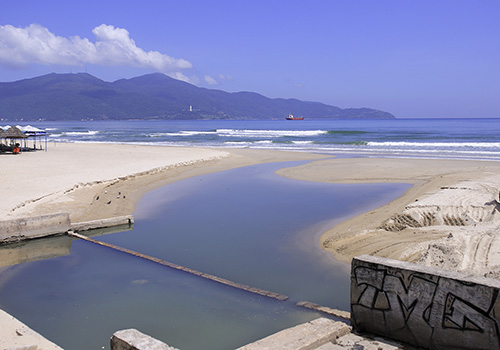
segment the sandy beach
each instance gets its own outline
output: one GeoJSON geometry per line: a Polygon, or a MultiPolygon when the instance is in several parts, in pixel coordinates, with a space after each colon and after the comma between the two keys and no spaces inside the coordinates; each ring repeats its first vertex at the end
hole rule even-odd
{"type": "Polygon", "coordinates": [[[0,155],[2,166],[0,170],[3,181],[0,191],[0,219],[4,220],[29,216],[63,212],[69,212],[72,223],[76,222],[132,214],[138,201],[147,191],[189,177],[257,163],[310,159],[315,161],[302,166],[278,170],[279,175],[301,180],[337,183],[407,183],[413,185],[403,196],[379,208],[341,223],[323,234],[319,244],[341,261],[348,262],[356,255],[369,254],[421,263],[469,273],[490,276],[500,276],[500,242],[496,233],[500,224],[497,201],[500,185],[500,166],[497,162],[446,160],[353,158],[337,158],[316,154],[245,149],[215,149],[107,144],[50,143],[47,151],[27,152],[18,156],[0,155]]]}
{"type": "Polygon", "coordinates": [[[345,221],[322,234],[320,245],[341,261],[349,262],[356,255],[367,254],[407,261],[463,272],[467,274],[495,277],[500,276],[499,194],[500,184],[500,166],[499,162],[452,160],[350,158],[319,160],[299,167],[279,170],[278,174],[298,179],[338,183],[407,183],[413,186],[400,197],[377,209],[345,221]]]}
{"type": "Polygon", "coordinates": [[[0,154],[2,186],[0,188],[0,220],[63,212],[69,212],[72,222],[84,221],[133,214],[135,205],[143,194],[155,188],[189,177],[258,163],[306,159],[319,159],[325,156],[300,153],[269,151],[265,152],[247,149],[230,151],[213,149],[90,143],[50,143],[47,151],[26,152],[16,156],[9,154],[0,154]]]}

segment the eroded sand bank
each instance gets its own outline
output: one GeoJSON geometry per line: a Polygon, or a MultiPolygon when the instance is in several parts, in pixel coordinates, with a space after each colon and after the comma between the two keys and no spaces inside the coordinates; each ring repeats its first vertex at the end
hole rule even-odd
{"type": "Polygon", "coordinates": [[[298,179],[338,183],[375,183],[379,182],[408,183],[413,185],[403,196],[384,206],[341,223],[323,234],[320,241],[323,248],[333,253],[337,259],[348,262],[356,255],[367,254],[414,262],[472,274],[493,277],[500,277],[500,218],[498,198],[500,187],[500,166],[499,162],[448,160],[351,158],[320,160],[298,167],[279,170],[280,175],[298,179]]]}

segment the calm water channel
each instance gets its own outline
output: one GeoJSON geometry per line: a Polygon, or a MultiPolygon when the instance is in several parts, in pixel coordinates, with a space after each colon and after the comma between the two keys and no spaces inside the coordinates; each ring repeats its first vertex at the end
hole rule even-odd
{"type": "Polygon", "coordinates": [[[377,207],[402,194],[410,186],[402,184],[341,185],[298,181],[277,176],[273,172],[279,168],[300,164],[296,161],[252,166],[189,179],[155,190],[144,197],[135,213],[136,223],[133,230],[104,235],[97,239],[238,282],[288,295],[291,300],[281,302],[234,289],[91,243],[71,240],[65,237],[36,242],[36,247],[23,244],[3,250],[0,254],[25,254],[17,252],[33,251],[62,256],[0,268],[0,307],[67,350],[109,349],[109,338],[117,329],[136,328],[183,350],[208,349],[233,349],[285,328],[322,316],[318,313],[294,306],[297,301],[304,300],[349,311],[349,266],[336,261],[320,249],[317,239],[324,230],[343,219],[377,207]]]}

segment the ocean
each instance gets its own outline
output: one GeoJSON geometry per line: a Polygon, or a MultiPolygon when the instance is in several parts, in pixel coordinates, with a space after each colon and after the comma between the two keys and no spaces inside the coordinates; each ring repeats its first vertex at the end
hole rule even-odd
{"type": "Polygon", "coordinates": [[[353,120],[253,121],[208,120],[194,121],[96,121],[74,122],[36,122],[31,125],[46,129],[50,134],[48,141],[53,142],[99,142],[149,144],[172,146],[269,149],[327,153],[328,154],[355,154],[370,157],[409,157],[500,160],[500,119],[488,119],[472,118],[470,119],[406,119],[384,120],[353,120]]]}

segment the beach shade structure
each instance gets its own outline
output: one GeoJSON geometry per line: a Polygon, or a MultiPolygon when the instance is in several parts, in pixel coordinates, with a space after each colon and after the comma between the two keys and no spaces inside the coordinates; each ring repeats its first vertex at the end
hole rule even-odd
{"type": "Polygon", "coordinates": [[[3,139],[10,140],[10,148],[12,148],[13,147],[15,143],[19,143],[18,140],[25,140],[28,136],[23,133],[20,129],[14,126],[12,126],[3,132],[2,137],[3,139]]]}
{"type": "Polygon", "coordinates": [[[23,127],[18,125],[16,127],[28,135],[39,134],[44,134],[46,133],[45,130],[29,125],[23,127]]]}
{"type": "Polygon", "coordinates": [[[38,138],[40,146],[41,146],[41,138],[45,136],[45,150],[47,150],[47,133],[45,130],[29,125],[25,126],[21,126],[17,125],[16,127],[22,131],[29,139],[33,140],[33,149],[36,150],[37,148],[36,144],[37,142],[37,138],[38,138]]]}
{"type": "Polygon", "coordinates": [[[24,139],[28,137],[25,133],[22,132],[19,128],[15,126],[12,126],[4,132],[4,136],[2,137],[9,139],[24,139]]]}
{"type": "Polygon", "coordinates": [[[0,152],[1,152],[5,151],[5,147],[6,148],[2,141],[3,138],[4,140],[4,136],[5,132],[3,128],[1,126],[0,129],[0,152]]]}

